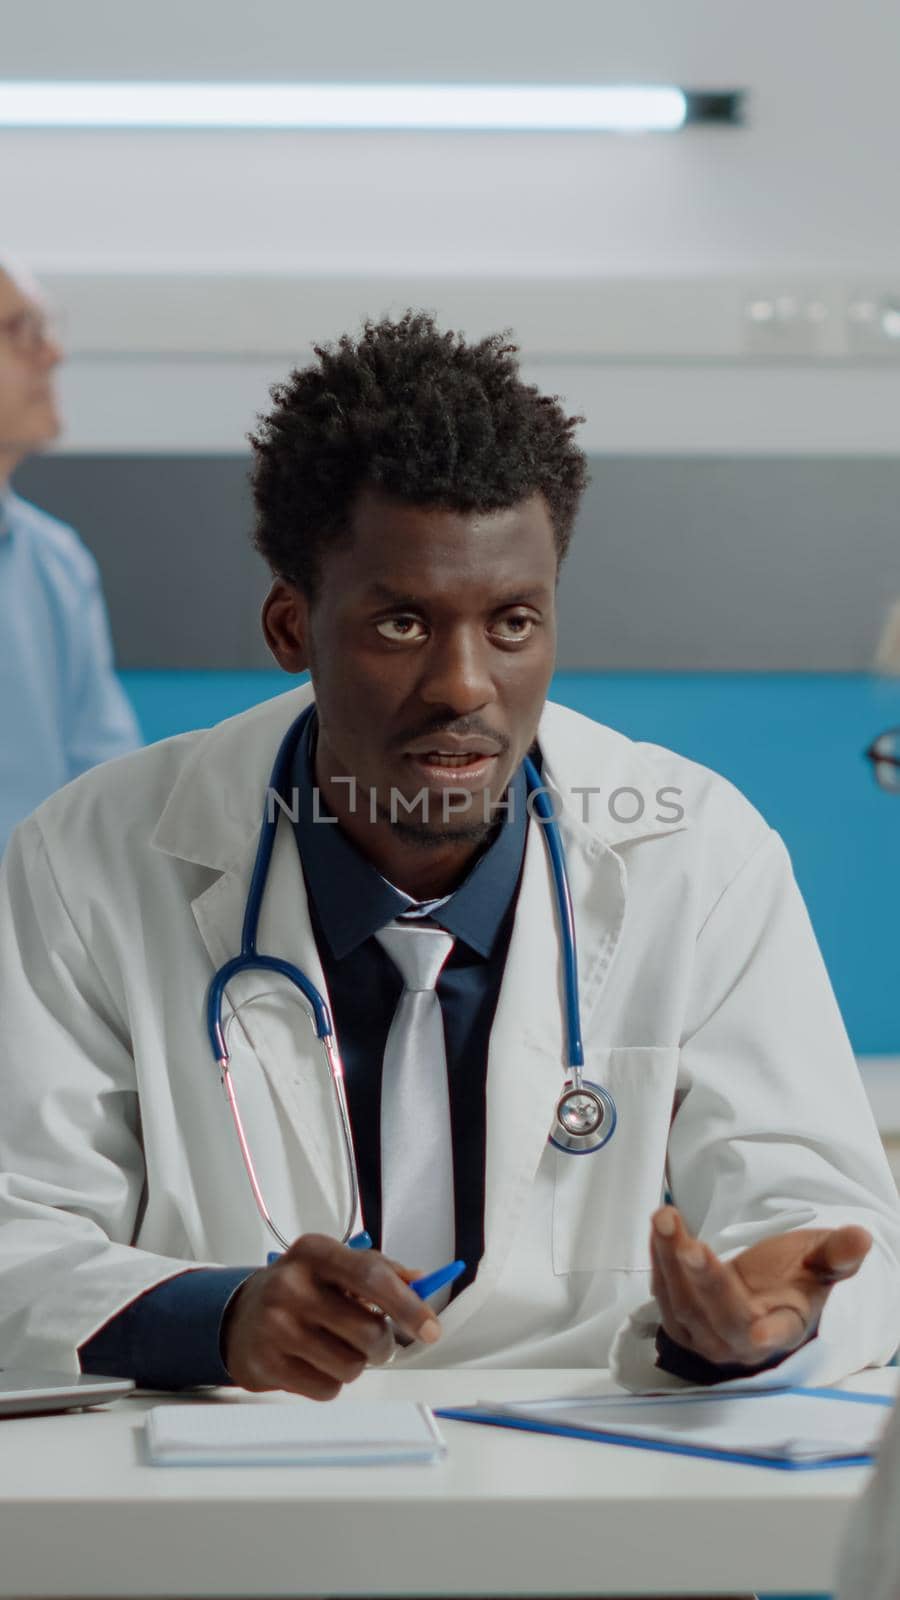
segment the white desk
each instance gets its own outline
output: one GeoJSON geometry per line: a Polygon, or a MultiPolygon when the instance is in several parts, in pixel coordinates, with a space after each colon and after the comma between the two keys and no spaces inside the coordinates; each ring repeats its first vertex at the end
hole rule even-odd
{"type": "MultiPolygon", "coordinates": [[[[867,1475],[859,1468],[794,1474],[456,1423],[441,1423],[451,1449],[445,1463],[430,1467],[327,1469],[279,1468],[154,1468],[142,1462],[142,1413],[161,1397],[145,1397],[93,1412],[0,1421],[0,1596],[261,1596],[717,1594],[755,1589],[797,1593],[829,1588],[846,1513],[867,1475]]],[[[551,1394],[599,1392],[598,1373],[463,1371],[367,1374],[353,1392],[361,1397],[417,1397],[436,1405],[551,1394]]],[[[877,1370],[852,1381],[861,1388],[890,1393],[896,1373],[877,1370]]],[[[222,1389],[215,1396],[230,1403],[268,1403],[269,1397],[244,1397],[222,1389]]]]}

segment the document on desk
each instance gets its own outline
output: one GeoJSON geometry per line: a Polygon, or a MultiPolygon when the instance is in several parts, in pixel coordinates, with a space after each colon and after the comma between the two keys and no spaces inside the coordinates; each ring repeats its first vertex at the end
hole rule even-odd
{"type": "Polygon", "coordinates": [[[302,1399],[293,1401],[205,1403],[153,1407],[147,1414],[145,1428],[148,1457],[152,1464],[161,1466],[218,1465],[342,1465],[428,1463],[440,1460],[447,1450],[429,1407],[413,1402],[344,1402],[324,1404],[302,1399]]]}
{"type": "Polygon", "coordinates": [[[654,1395],[613,1395],[438,1409],[438,1417],[561,1435],[635,1447],[792,1470],[866,1463],[871,1460],[894,1399],[888,1397],[836,1389],[788,1387],[739,1392],[722,1386],[717,1389],[693,1389],[654,1395]]]}

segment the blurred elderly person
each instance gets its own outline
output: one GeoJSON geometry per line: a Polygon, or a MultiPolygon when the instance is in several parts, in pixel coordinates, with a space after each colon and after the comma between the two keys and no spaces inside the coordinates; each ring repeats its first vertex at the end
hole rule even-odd
{"type": "Polygon", "coordinates": [[[19,270],[0,262],[0,854],[14,825],[56,789],[94,765],[135,748],[140,740],[135,718],[114,671],[108,622],[96,563],[73,530],[22,499],[10,489],[11,473],[26,456],[47,446],[60,431],[53,376],[62,357],[37,285],[19,270]]]}

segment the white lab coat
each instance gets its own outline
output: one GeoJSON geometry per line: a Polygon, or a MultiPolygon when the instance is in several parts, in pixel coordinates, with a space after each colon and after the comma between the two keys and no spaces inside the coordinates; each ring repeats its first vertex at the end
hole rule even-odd
{"type": "MultiPolygon", "coordinates": [[[[587,1076],[606,1084],[618,1103],[619,1129],[601,1154],[570,1157],[547,1144],[565,1050],[558,935],[547,856],[538,826],[530,825],[518,907],[488,1054],[485,1252],[475,1280],[442,1314],[443,1340],[400,1353],[399,1365],[606,1366],[631,1386],[660,1382],[653,1345],[658,1320],[649,1293],[648,1220],[668,1184],[689,1225],[721,1253],[795,1227],[861,1222],[877,1242],[858,1279],[833,1291],[818,1338],[788,1361],[791,1375],[825,1382],[889,1357],[900,1340],[900,1225],[896,1195],[827,978],[781,841],[728,782],[666,750],[637,744],[568,710],[548,703],[539,730],[547,777],[558,787],[576,923],[587,1076]]],[[[261,1264],[271,1243],[256,1212],[205,1031],[204,1000],[212,970],[237,951],[267,776],[280,738],[312,693],[303,687],[214,728],[165,741],[82,777],[45,803],[12,837],[0,897],[0,1363],[72,1370],[77,1347],[136,1295],[191,1264],[261,1264]]],[[[347,1192],[326,1071],[297,1001],[281,980],[259,973],[233,982],[226,1011],[236,1080],[265,1196],[282,1232],[337,1231],[347,1192]]],[[[290,956],[324,989],[292,828],[281,820],[260,925],[260,949],[290,956]]]]}

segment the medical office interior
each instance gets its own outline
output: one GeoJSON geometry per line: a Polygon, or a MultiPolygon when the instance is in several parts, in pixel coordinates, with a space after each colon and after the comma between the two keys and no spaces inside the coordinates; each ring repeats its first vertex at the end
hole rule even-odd
{"type": "Polygon", "coordinates": [[[415,305],[472,338],[508,327],[528,379],[580,414],[591,477],[559,588],[559,657],[552,697],[636,738],[672,747],[732,779],[785,838],[895,1173],[900,1175],[900,768],[866,755],[900,751],[900,491],[900,11],[887,0],[757,0],[556,1],[460,0],[451,8],[386,0],[377,6],[158,0],[156,5],[36,3],[2,8],[0,60],[0,255],[34,271],[58,320],[65,357],[56,376],[64,429],[55,446],[26,458],[13,474],[15,492],[76,529],[100,566],[120,679],[146,742],[216,722],[290,686],[267,654],[258,619],[269,576],[252,548],[248,434],[274,383],[310,357],[312,344],[415,305]],[[3,116],[4,88],[71,84],[285,84],[674,85],[698,96],[696,117],[668,131],[358,127],[58,126],[3,116]],[[719,112],[705,118],[702,97],[719,97],[719,112]]]}

